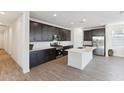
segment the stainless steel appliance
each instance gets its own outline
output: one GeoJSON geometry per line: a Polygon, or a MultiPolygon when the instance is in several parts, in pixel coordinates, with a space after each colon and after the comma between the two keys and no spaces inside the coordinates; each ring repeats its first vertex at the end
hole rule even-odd
{"type": "Polygon", "coordinates": [[[100,55],[105,56],[105,50],[104,41],[105,43],[104,39],[105,41],[104,36],[93,36],[92,38],[93,42],[93,46],[97,48],[92,52],[96,55],[100,55]]]}
{"type": "Polygon", "coordinates": [[[51,45],[49,46],[56,48],[56,56],[59,57],[63,55],[63,46],[59,44],[61,43],[57,42],[53,42],[49,44],[51,45]]]}
{"type": "Polygon", "coordinates": [[[63,56],[63,50],[64,52],[63,47],[62,45],[57,45],[53,46],[50,46],[56,48],[56,56],[59,57],[63,56]]]}

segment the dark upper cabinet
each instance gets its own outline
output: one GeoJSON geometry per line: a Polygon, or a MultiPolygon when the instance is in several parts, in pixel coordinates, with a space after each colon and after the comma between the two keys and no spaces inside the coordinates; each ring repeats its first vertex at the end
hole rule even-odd
{"type": "Polygon", "coordinates": [[[84,41],[92,41],[92,31],[84,31],[84,41]]]}
{"type": "Polygon", "coordinates": [[[63,29],[59,28],[60,41],[65,41],[65,31],[63,29]]]}
{"type": "Polygon", "coordinates": [[[56,27],[44,24],[32,21],[30,21],[30,42],[39,42],[48,41],[52,41],[54,39],[53,36],[56,35],[58,36],[58,41],[70,41],[71,39],[71,34],[70,30],[68,30],[56,27]]]}
{"type": "Polygon", "coordinates": [[[48,26],[43,24],[42,23],[41,31],[42,35],[40,36],[42,36],[42,40],[40,41],[48,41],[48,26]]]}
{"type": "Polygon", "coordinates": [[[30,24],[30,41],[33,42],[37,41],[35,42],[40,41],[42,40],[41,31],[41,24],[40,24],[36,22],[31,21],[30,24]]]}
{"type": "Polygon", "coordinates": [[[47,31],[47,39],[48,41],[52,41],[53,39],[53,35],[54,27],[50,26],[48,26],[47,31]]]}
{"type": "Polygon", "coordinates": [[[92,30],[92,36],[104,36],[105,34],[105,29],[103,28],[99,29],[96,29],[92,30]]]}
{"type": "Polygon", "coordinates": [[[71,39],[71,34],[70,30],[67,30],[65,31],[66,35],[65,33],[66,37],[65,36],[66,40],[66,41],[70,41],[71,39]]]}
{"type": "Polygon", "coordinates": [[[59,29],[60,36],[60,38],[61,36],[60,41],[70,41],[71,39],[71,34],[70,30],[63,29],[59,29]]]}
{"type": "Polygon", "coordinates": [[[40,35],[42,35],[41,30],[41,24],[37,23],[34,23],[34,32],[35,36],[34,37],[35,41],[39,42],[40,41],[42,40],[42,36],[40,35]]]}
{"type": "Polygon", "coordinates": [[[96,29],[85,31],[84,32],[84,41],[92,41],[92,37],[95,36],[105,36],[105,28],[99,28],[101,29],[96,29]]]}
{"type": "Polygon", "coordinates": [[[32,20],[30,23],[30,42],[34,42],[35,41],[34,36],[34,26],[32,20]]]}
{"type": "MultiPolygon", "coordinates": [[[[59,37],[57,37],[59,41],[60,39],[59,28],[55,27],[53,27],[52,30],[52,36],[57,35],[59,37]]],[[[53,39],[54,39],[54,38],[53,37],[53,39]]]]}

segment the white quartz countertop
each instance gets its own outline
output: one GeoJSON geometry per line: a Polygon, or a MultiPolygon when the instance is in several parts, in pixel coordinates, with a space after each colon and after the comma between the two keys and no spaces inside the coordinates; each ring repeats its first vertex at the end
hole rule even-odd
{"type": "MultiPolygon", "coordinates": [[[[30,50],[30,52],[35,51],[47,49],[55,48],[56,47],[47,46],[43,47],[37,48],[30,50]]],[[[68,45],[63,45],[63,47],[66,46],[70,46],[68,45]]]]}
{"type": "Polygon", "coordinates": [[[75,52],[80,53],[89,52],[93,51],[96,47],[86,47],[82,49],[74,48],[66,50],[69,52],[75,52]]]}
{"type": "Polygon", "coordinates": [[[43,47],[30,50],[30,52],[35,51],[41,50],[54,48],[55,47],[49,47],[51,46],[47,47],[43,47]]]}

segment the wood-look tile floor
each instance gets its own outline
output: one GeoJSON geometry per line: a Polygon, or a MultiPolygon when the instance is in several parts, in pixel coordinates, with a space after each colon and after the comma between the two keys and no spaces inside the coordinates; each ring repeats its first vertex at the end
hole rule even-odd
{"type": "Polygon", "coordinates": [[[37,81],[41,80],[42,81],[106,81],[110,80],[113,81],[120,80],[124,80],[124,58],[116,57],[110,57],[108,58],[100,56],[94,56],[94,58],[86,67],[83,71],[67,66],[67,56],[60,58],[57,59],[44,64],[38,66],[31,69],[31,72],[27,73],[28,74],[23,74],[20,68],[12,59],[4,50],[0,50],[0,80],[4,80],[23,81],[31,81],[29,80],[37,81]]]}

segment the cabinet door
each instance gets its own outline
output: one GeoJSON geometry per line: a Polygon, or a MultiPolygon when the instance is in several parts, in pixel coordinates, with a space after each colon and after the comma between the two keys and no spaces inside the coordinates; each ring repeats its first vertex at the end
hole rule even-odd
{"type": "MultiPolygon", "coordinates": [[[[59,28],[55,27],[53,27],[52,32],[52,36],[54,37],[54,35],[58,35],[57,36],[58,41],[60,41],[59,28]]],[[[55,38],[53,38],[53,39],[54,39],[55,38]]]]}
{"type": "Polygon", "coordinates": [[[92,31],[84,31],[84,41],[92,41],[92,31]]]}
{"type": "Polygon", "coordinates": [[[52,49],[46,49],[38,51],[37,59],[40,65],[41,64],[47,62],[56,58],[56,49],[54,48],[52,49]]]}
{"type": "Polygon", "coordinates": [[[35,35],[35,41],[38,41],[36,42],[42,41],[42,40],[41,33],[42,35],[41,30],[41,24],[39,23],[34,23],[35,35]]]}
{"type": "Polygon", "coordinates": [[[67,41],[67,32],[64,28],[62,31],[63,31],[63,41],[67,41]]]}
{"type": "Polygon", "coordinates": [[[104,36],[105,34],[105,29],[103,28],[101,29],[95,29],[92,31],[92,35],[95,36],[104,36]]]}
{"type": "Polygon", "coordinates": [[[32,21],[30,21],[30,42],[34,42],[35,41],[34,38],[34,26],[32,21]]]}
{"type": "Polygon", "coordinates": [[[70,41],[71,39],[71,34],[70,30],[67,30],[65,31],[66,39],[65,41],[70,41]]]}
{"type": "Polygon", "coordinates": [[[32,51],[34,52],[30,52],[30,68],[31,68],[38,65],[37,55],[37,51],[32,51]]]}
{"type": "Polygon", "coordinates": [[[48,39],[46,40],[51,41],[53,40],[53,35],[54,27],[50,26],[48,26],[47,31],[47,35],[48,39]]]}
{"type": "Polygon", "coordinates": [[[56,49],[54,48],[52,49],[48,49],[44,50],[45,56],[45,61],[47,62],[52,60],[56,58],[56,49]]]}
{"type": "Polygon", "coordinates": [[[59,31],[60,37],[60,41],[65,41],[65,30],[64,30],[60,28],[59,31]]]}
{"type": "Polygon", "coordinates": [[[42,41],[48,41],[48,34],[47,36],[48,30],[48,26],[44,24],[42,26],[42,32],[41,30],[42,36],[42,41]]]}
{"type": "Polygon", "coordinates": [[[43,63],[46,62],[47,59],[46,56],[47,58],[45,50],[39,50],[38,53],[37,58],[39,59],[37,59],[40,65],[41,64],[43,63]]]}
{"type": "Polygon", "coordinates": [[[71,39],[71,34],[69,30],[64,29],[52,26],[47,25],[45,24],[39,23],[32,21],[30,21],[30,41],[32,42],[36,41],[34,42],[48,41],[52,41],[54,39],[53,36],[56,35],[58,36],[58,41],[70,41],[71,39]]]}

